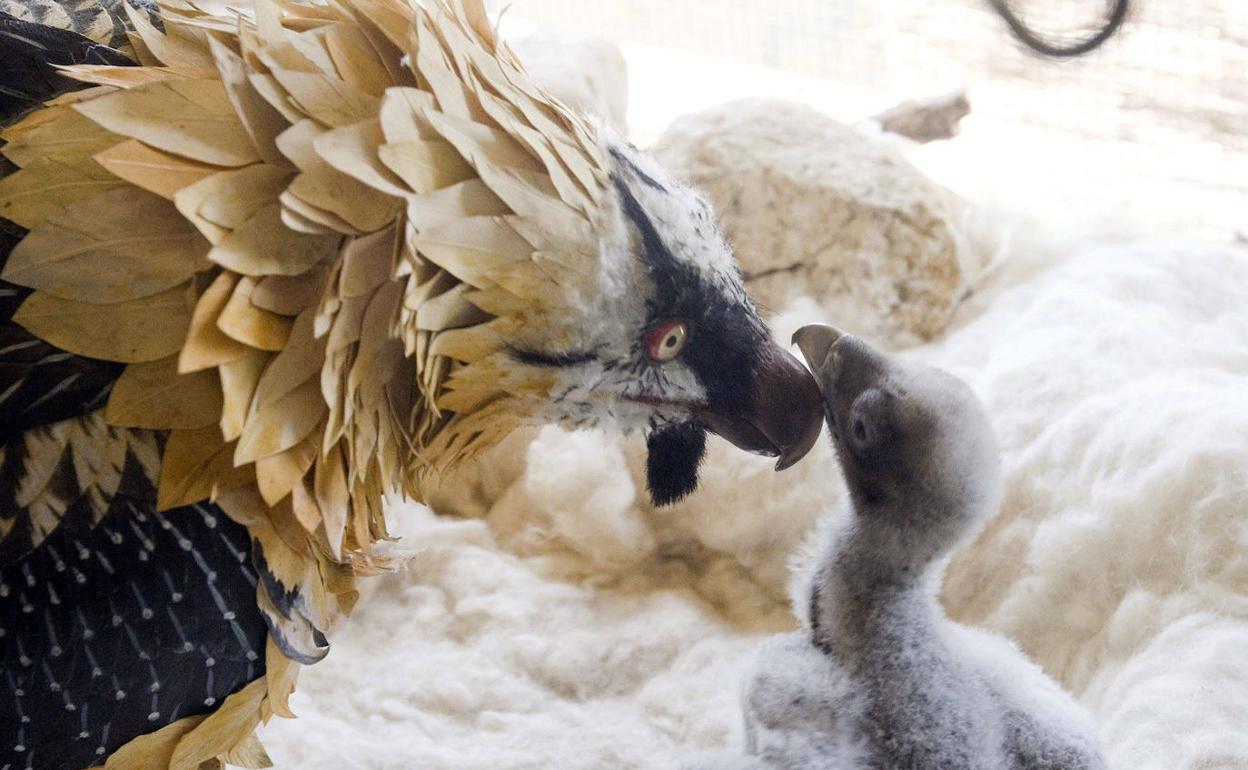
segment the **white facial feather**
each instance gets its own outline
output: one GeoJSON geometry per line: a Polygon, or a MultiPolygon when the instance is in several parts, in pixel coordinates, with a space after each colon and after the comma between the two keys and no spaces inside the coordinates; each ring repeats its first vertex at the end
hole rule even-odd
{"type": "MultiPolygon", "coordinates": [[[[610,189],[599,225],[600,273],[597,285],[601,295],[586,304],[579,328],[569,335],[579,341],[581,352],[593,354],[594,359],[554,369],[555,384],[548,404],[539,409],[539,416],[578,429],[614,422],[626,432],[643,427],[652,429],[689,419],[691,406],[705,401],[706,391],[698,376],[678,357],[665,363],[652,362],[646,353],[645,334],[654,324],[666,321],[647,262],[643,238],[625,212],[620,192],[610,189]]],[[[657,162],[609,136],[604,143],[607,154],[616,159],[615,177],[642,207],[672,259],[692,269],[701,281],[717,290],[723,302],[751,313],[755,311],[741,283],[730,249],[716,227],[710,207],[696,192],[679,184],[657,162]]]]}
{"type": "Polygon", "coordinates": [[[721,289],[729,301],[749,303],[732,250],[719,230],[712,207],[698,192],[681,184],[663,167],[650,157],[621,142],[613,141],[608,146],[608,151],[623,168],[622,177],[655,224],[674,257],[698,270],[709,283],[721,289]]]}

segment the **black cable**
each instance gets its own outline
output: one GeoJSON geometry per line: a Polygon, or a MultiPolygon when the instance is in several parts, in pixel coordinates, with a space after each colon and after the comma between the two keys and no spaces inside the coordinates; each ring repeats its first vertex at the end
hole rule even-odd
{"type": "Polygon", "coordinates": [[[1039,33],[1028,26],[1015,12],[1009,0],[987,0],[990,4],[1005,21],[1017,39],[1029,48],[1042,55],[1059,58],[1068,58],[1083,55],[1096,49],[1117,32],[1125,20],[1129,7],[1129,0],[1114,0],[1104,24],[1087,38],[1077,42],[1068,44],[1047,40],[1039,33]]]}

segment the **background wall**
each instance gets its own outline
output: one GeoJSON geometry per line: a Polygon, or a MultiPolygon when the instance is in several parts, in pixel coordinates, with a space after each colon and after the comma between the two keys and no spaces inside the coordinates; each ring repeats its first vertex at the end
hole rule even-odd
{"type": "MultiPolygon", "coordinates": [[[[1076,61],[1043,61],[1020,50],[985,0],[513,0],[504,17],[504,30],[522,30],[533,23],[564,26],[609,37],[622,43],[632,76],[631,124],[637,141],[647,143],[677,115],[745,94],[784,96],[809,102],[836,117],[852,121],[902,101],[967,88],[973,108],[958,142],[975,144],[974,167],[967,168],[967,152],[929,152],[928,170],[943,180],[956,177],[956,186],[1000,189],[1003,177],[1093,209],[1103,209],[1167,230],[1199,233],[1222,243],[1248,237],[1248,5],[1239,0],[1136,0],[1125,30],[1097,53],[1076,61]],[[957,163],[956,173],[942,173],[942,167],[957,163]]],[[[1051,32],[1071,32],[1095,23],[1098,4],[1087,0],[1018,0],[1032,25],[1051,32]]]]}

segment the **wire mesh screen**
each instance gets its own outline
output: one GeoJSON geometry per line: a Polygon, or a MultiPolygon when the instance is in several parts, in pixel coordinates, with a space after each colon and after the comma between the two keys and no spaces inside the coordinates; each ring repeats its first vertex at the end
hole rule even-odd
{"type": "MultiPolygon", "coordinates": [[[[1224,238],[1242,237],[1248,225],[1248,1],[1242,0],[1135,0],[1125,29],[1095,54],[1072,61],[1043,60],[1024,51],[984,0],[513,0],[510,14],[539,23],[577,28],[614,39],[754,65],[877,93],[879,106],[967,87],[973,106],[972,120],[1006,130],[1025,154],[1028,142],[1041,136],[1088,158],[1062,166],[1071,186],[1097,185],[1146,216],[1224,238]],[[1102,172],[1082,180],[1081,171],[1094,168],[1102,172]]],[[[1019,0],[1014,4],[1031,26],[1050,34],[1072,34],[1096,26],[1105,10],[1105,0],[1019,0]]],[[[634,105],[647,96],[634,90],[634,105]]]]}

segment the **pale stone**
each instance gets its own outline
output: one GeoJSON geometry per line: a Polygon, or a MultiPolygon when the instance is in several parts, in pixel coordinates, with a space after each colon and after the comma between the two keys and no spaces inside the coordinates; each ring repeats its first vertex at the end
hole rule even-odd
{"type": "Polygon", "coordinates": [[[763,306],[779,310],[793,296],[808,295],[817,299],[838,326],[891,347],[915,344],[939,334],[969,285],[972,259],[957,226],[960,206],[954,196],[924,176],[888,140],[867,136],[802,104],[777,100],[751,99],[728,103],[678,119],[665,132],[654,149],[659,160],[679,178],[702,191],[712,203],[743,270],[752,295],[763,306]]]}

